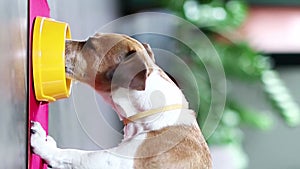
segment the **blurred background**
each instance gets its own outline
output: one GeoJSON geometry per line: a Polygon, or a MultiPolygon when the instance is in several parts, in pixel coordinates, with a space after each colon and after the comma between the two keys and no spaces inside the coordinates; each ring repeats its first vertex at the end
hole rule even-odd
{"type": "MultiPolygon", "coordinates": [[[[170,14],[180,17],[199,28],[210,41],[220,58],[226,77],[226,91],[218,91],[219,95],[226,94],[226,103],[217,128],[212,135],[206,136],[213,156],[214,168],[219,169],[295,169],[300,168],[299,154],[300,128],[300,114],[299,110],[300,98],[299,84],[300,80],[300,1],[296,0],[168,0],[161,1],[155,0],[91,0],[87,1],[71,0],[61,0],[59,1],[48,1],[52,18],[69,23],[71,28],[73,39],[85,39],[98,31],[107,32],[126,33],[156,48],[171,52],[170,55],[155,49],[156,60],[165,70],[176,75],[182,70],[170,63],[170,59],[174,55],[180,58],[193,72],[194,79],[186,79],[192,86],[184,83],[185,77],[179,76],[178,82],[184,89],[190,87],[199,94],[199,98],[195,98],[191,93],[187,92],[188,98],[198,113],[198,120],[200,127],[206,122],[211,104],[211,95],[212,85],[204,64],[196,57],[193,51],[174,38],[155,34],[133,34],[148,29],[155,29],[175,34],[182,38],[190,38],[192,45],[204,53],[208,50],[202,46],[203,39],[193,38],[194,32],[183,25],[175,25],[172,21],[159,18],[146,21],[138,17],[129,17],[128,22],[114,27],[114,22],[121,17],[142,12],[156,12],[170,14]]],[[[3,161],[4,168],[25,168],[26,146],[26,85],[27,74],[26,70],[27,30],[26,26],[27,12],[26,2],[17,1],[8,1],[0,0],[0,19],[3,24],[0,33],[1,37],[0,42],[0,106],[2,110],[0,114],[0,136],[0,149],[9,151],[0,151],[0,157],[7,160],[3,161]],[[21,157],[18,162],[14,159],[21,157]]],[[[109,148],[117,145],[122,139],[122,124],[110,108],[89,87],[79,83],[74,83],[72,91],[72,96],[68,99],[61,100],[50,104],[49,133],[57,140],[58,146],[65,148],[76,148],[88,150],[109,148]]]]}

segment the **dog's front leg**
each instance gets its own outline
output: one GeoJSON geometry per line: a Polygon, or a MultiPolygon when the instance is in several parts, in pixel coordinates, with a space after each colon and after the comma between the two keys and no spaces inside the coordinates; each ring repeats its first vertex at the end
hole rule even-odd
{"type": "Polygon", "coordinates": [[[113,168],[119,168],[118,160],[114,159],[115,157],[108,151],[86,151],[71,149],[63,149],[57,148],[55,141],[49,136],[46,136],[46,133],[42,127],[38,122],[32,122],[31,133],[32,131],[31,140],[31,145],[33,149],[34,153],[38,154],[39,156],[47,162],[49,166],[53,168],[64,169],[90,169],[113,168]]]}

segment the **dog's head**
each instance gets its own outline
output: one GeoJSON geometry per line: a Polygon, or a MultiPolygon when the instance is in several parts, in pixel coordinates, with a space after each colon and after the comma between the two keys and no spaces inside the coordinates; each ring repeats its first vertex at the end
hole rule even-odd
{"type": "Polygon", "coordinates": [[[68,77],[88,84],[94,88],[99,92],[110,92],[118,87],[122,87],[137,90],[145,90],[145,82],[147,77],[150,73],[151,67],[154,67],[154,57],[149,45],[140,43],[136,40],[125,35],[115,34],[102,34],[98,33],[84,41],[80,41],[66,40],[66,73],[68,77]]]}

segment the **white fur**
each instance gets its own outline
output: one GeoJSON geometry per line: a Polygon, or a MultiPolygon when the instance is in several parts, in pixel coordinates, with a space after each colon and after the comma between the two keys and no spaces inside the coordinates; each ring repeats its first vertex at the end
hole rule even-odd
{"type": "MultiPolygon", "coordinates": [[[[102,169],[100,168],[109,169],[132,169],[134,165],[134,158],[138,148],[146,137],[148,131],[158,130],[171,125],[197,125],[196,122],[194,112],[188,109],[185,109],[181,110],[174,110],[146,117],[129,124],[124,127],[124,139],[118,147],[112,149],[99,151],[85,151],[70,149],[60,149],[56,147],[56,143],[51,138],[47,139],[46,133],[42,128],[39,123],[33,123],[32,129],[35,133],[31,137],[31,145],[35,153],[39,155],[44,159],[54,168],[69,169],[67,168],[78,169],[102,169]]],[[[112,93],[112,99],[115,105],[114,106],[121,119],[131,116],[142,111],[148,110],[174,104],[181,104],[185,107],[188,108],[188,104],[180,89],[174,84],[168,81],[161,76],[159,71],[153,71],[147,79],[146,82],[146,87],[144,91],[128,90],[121,87],[112,93]]]]}
{"type": "MultiPolygon", "coordinates": [[[[112,95],[113,102],[115,103],[117,111],[121,119],[131,116],[143,111],[162,107],[175,104],[181,104],[188,109],[188,103],[185,98],[181,90],[173,83],[171,83],[163,78],[161,76],[159,71],[154,71],[149,76],[146,81],[146,86],[145,90],[141,91],[131,90],[123,88],[117,89],[112,95]]],[[[195,119],[195,115],[193,110],[185,109],[179,109],[157,114],[138,120],[133,123],[130,123],[124,128],[125,138],[126,139],[144,132],[149,131],[158,130],[168,126],[175,125],[192,125],[196,123],[195,119]]]]}
{"type": "Polygon", "coordinates": [[[71,149],[61,149],[56,147],[56,143],[50,136],[46,136],[46,132],[44,130],[38,122],[34,122],[31,129],[35,132],[31,137],[31,145],[33,148],[34,153],[40,155],[51,167],[61,169],[124,169],[129,169],[133,168],[133,163],[136,150],[142,142],[145,137],[145,134],[140,135],[123,142],[117,147],[112,149],[96,151],[86,151],[71,149]]]}

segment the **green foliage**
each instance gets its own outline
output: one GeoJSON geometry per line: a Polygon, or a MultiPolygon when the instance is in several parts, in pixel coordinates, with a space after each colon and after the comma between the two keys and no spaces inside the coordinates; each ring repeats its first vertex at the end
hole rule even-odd
{"type": "MultiPolygon", "coordinates": [[[[274,109],[282,118],[287,125],[292,126],[297,126],[300,122],[300,112],[297,105],[290,95],[287,89],[277,74],[272,68],[271,60],[253,49],[245,42],[237,42],[221,34],[224,32],[232,32],[243,23],[247,15],[247,5],[244,1],[238,0],[171,0],[164,1],[167,8],[172,10],[176,14],[193,23],[205,32],[212,42],[221,59],[227,78],[249,83],[260,83],[267,97],[266,98],[274,109]]],[[[266,114],[241,105],[238,100],[233,100],[228,93],[226,106],[220,124],[215,132],[208,141],[211,144],[219,144],[240,143],[243,135],[240,126],[244,125],[251,126],[258,129],[265,130],[270,129],[272,125],[272,118],[266,114]]],[[[199,85],[199,89],[201,104],[198,115],[198,123],[203,124],[208,114],[211,103],[211,84],[203,63],[191,55],[191,61],[189,66],[193,67],[199,85]]],[[[199,50],[206,50],[199,45],[199,50]]],[[[195,45],[199,44],[195,38],[195,45]]]]}
{"type": "Polygon", "coordinates": [[[201,28],[210,27],[208,28],[218,30],[231,29],[237,27],[244,21],[247,15],[247,5],[243,1],[233,0],[229,1],[219,0],[197,0],[199,1],[193,0],[169,0],[168,7],[170,9],[180,16],[188,20],[194,24],[201,28]]]}

